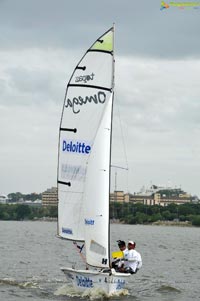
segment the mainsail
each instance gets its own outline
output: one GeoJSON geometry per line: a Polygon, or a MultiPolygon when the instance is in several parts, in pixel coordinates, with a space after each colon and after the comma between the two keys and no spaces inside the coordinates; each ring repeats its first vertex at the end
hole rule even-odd
{"type": "Polygon", "coordinates": [[[63,238],[76,241],[85,241],[86,253],[86,260],[89,265],[100,267],[105,267],[109,266],[109,212],[110,168],[112,106],[113,100],[114,72],[114,63],[113,48],[114,30],[112,27],[92,45],[85,54],[76,67],[67,86],[60,126],[58,166],[58,235],[63,238]]]}

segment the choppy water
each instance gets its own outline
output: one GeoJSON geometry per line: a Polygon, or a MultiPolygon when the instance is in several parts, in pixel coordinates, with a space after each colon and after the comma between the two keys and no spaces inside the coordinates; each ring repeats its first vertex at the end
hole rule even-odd
{"type": "MultiPolygon", "coordinates": [[[[70,242],[66,242],[55,237],[57,224],[54,222],[26,222],[0,221],[0,300],[15,301],[24,300],[34,301],[47,300],[70,300],[103,299],[103,297],[97,293],[92,296],[80,296],[72,289],[66,281],[64,274],[60,271],[60,267],[76,261],[77,257],[76,251],[70,242]],[[71,248],[73,251],[73,256],[71,253],[71,248]]],[[[112,300],[158,301],[177,301],[200,300],[200,228],[193,228],[169,227],[161,226],[125,225],[111,224],[112,247],[112,251],[117,250],[116,240],[120,239],[127,240],[131,239],[136,241],[138,251],[142,254],[143,262],[143,267],[138,274],[132,276],[129,283],[129,295],[117,297],[113,297],[112,300]]]]}

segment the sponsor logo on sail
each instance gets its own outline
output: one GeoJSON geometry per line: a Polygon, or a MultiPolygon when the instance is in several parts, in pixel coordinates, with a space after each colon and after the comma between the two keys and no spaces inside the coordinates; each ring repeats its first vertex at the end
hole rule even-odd
{"type": "Polygon", "coordinates": [[[76,142],[72,141],[63,140],[62,147],[62,151],[65,152],[69,152],[82,154],[86,154],[86,155],[90,153],[91,149],[91,146],[85,142],[75,141],[76,142]]]}
{"type": "Polygon", "coordinates": [[[90,75],[78,76],[75,78],[75,82],[82,82],[87,83],[89,81],[94,79],[95,74],[93,73],[90,75]]]}
{"type": "Polygon", "coordinates": [[[86,167],[81,165],[78,165],[64,164],[65,163],[61,164],[61,177],[64,179],[72,179],[72,177],[74,181],[79,181],[83,182],[85,181],[86,171],[86,167]]]}
{"type": "Polygon", "coordinates": [[[68,234],[72,235],[73,233],[72,229],[68,228],[66,228],[62,227],[62,233],[67,234],[68,234]]]}
{"type": "Polygon", "coordinates": [[[85,219],[85,225],[94,225],[94,221],[95,222],[93,219],[85,219]]]}
{"type": "Polygon", "coordinates": [[[80,108],[78,107],[85,105],[93,103],[94,104],[104,104],[106,100],[106,93],[103,91],[98,91],[97,93],[89,96],[83,96],[85,97],[80,96],[74,97],[71,99],[70,98],[66,99],[65,107],[68,108],[68,107],[72,108],[72,110],[74,114],[78,114],[80,112],[80,108]]]}

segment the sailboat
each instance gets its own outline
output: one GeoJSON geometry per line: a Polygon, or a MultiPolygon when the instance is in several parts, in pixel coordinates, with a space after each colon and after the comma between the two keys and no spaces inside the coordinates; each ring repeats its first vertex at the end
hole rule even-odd
{"type": "MultiPolygon", "coordinates": [[[[85,252],[86,269],[79,269],[74,266],[61,268],[69,281],[71,281],[74,287],[81,291],[88,289],[99,289],[109,295],[121,292],[125,287],[130,274],[117,272],[111,268],[110,245],[109,200],[110,191],[112,124],[112,118],[114,94],[114,25],[96,40],[83,56],[75,68],[67,85],[61,118],[59,136],[58,159],[58,237],[64,239],[73,241],[76,245],[83,241],[85,252]]],[[[82,250],[83,245],[78,249],[82,250]]]]}

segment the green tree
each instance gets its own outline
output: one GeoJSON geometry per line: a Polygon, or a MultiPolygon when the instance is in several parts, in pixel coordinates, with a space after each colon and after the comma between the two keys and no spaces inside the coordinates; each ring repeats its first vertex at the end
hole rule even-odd
{"type": "Polygon", "coordinates": [[[149,219],[150,222],[156,222],[157,221],[162,220],[162,215],[159,213],[155,213],[157,214],[153,214],[149,219]]]}
{"type": "Polygon", "coordinates": [[[58,216],[58,211],[57,207],[53,206],[51,206],[47,209],[49,209],[49,216],[55,218],[58,216]]]}
{"type": "Polygon", "coordinates": [[[193,217],[192,220],[192,225],[196,226],[200,226],[200,215],[197,215],[193,217]]]}
{"type": "Polygon", "coordinates": [[[30,213],[31,215],[31,210],[29,206],[27,205],[26,205],[20,204],[22,205],[18,205],[16,209],[16,216],[17,220],[22,220],[26,218],[29,218],[30,213]]]}
{"type": "Polygon", "coordinates": [[[136,224],[137,220],[136,222],[136,217],[134,215],[130,214],[131,215],[126,216],[123,221],[128,224],[136,224]]]}
{"type": "Polygon", "coordinates": [[[169,210],[166,210],[162,212],[162,216],[164,219],[165,220],[170,220],[171,218],[171,214],[169,210]]]}
{"type": "Polygon", "coordinates": [[[16,202],[20,200],[22,197],[23,199],[23,194],[19,192],[15,192],[17,193],[12,193],[8,194],[8,198],[14,202],[16,202]]]}
{"type": "Polygon", "coordinates": [[[169,212],[172,213],[176,213],[177,215],[177,207],[178,205],[174,203],[172,203],[167,206],[167,210],[171,211],[169,212]]]}
{"type": "Polygon", "coordinates": [[[179,215],[179,220],[182,221],[186,221],[187,220],[185,215],[179,215]]]}
{"type": "Polygon", "coordinates": [[[145,213],[139,212],[137,212],[135,218],[137,224],[142,224],[148,221],[148,217],[145,213]]]}

